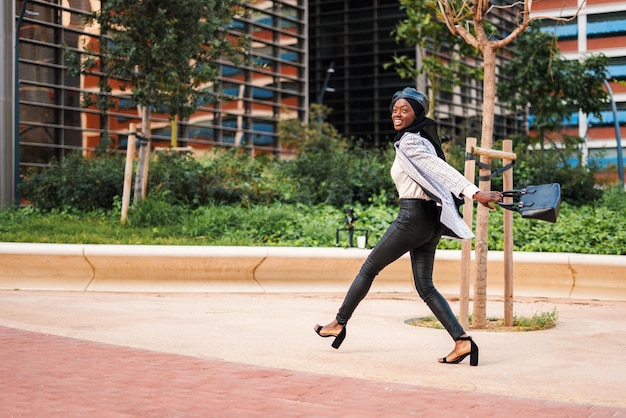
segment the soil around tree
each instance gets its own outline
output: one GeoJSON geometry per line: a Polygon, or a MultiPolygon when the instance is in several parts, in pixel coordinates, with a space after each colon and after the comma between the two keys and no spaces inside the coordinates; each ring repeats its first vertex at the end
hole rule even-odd
{"type": "MultiPolygon", "coordinates": [[[[504,319],[500,318],[487,318],[487,323],[485,328],[481,328],[473,327],[470,321],[469,329],[484,330],[494,332],[517,332],[538,331],[550,329],[556,327],[556,322],[550,326],[539,327],[535,326],[524,326],[520,325],[508,326],[504,326],[504,319]]],[[[443,327],[437,319],[433,317],[419,317],[417,318],[411,318],[404,321],[408,325],[428,328],[443,329],[443,327]]]]}

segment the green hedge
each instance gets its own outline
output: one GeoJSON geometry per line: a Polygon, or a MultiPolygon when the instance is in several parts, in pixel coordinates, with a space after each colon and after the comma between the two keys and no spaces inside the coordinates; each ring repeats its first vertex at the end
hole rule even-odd
{"type": "MultiPolygon", "coordinates": [[[[170,203],[161,195],[153,194],[140,205],[131,209],[128,224],[120,224],[119,200],[114,210],[85,212],[67,211],[43,211],[30,207],[0,211],[0,242],[19,242],[102,244],[222,245],[265,246],[343,247],[348,245],[347,234],[342,232],[339,243],[335,243],[335,231],[344,227],[344,210],[328,205],[312,205],[276,203],[246,207],[239,204],[225,205],[209,205],[193,208],[170,203]]],[[[612,189],[596,204],[579,207],[563,203],[557,224],[523,219],[514,213],[514,250],[519,251],[626,255],[626,193],[612,189]]],[[[377,242],[397,213],[397,207],[382,196],[376,196],[368,205],[356,204],[353,208],[358,218],[354,227],[370,230],[370,246],[377,242]]],[[[502,209],[490,212],[489,249],[503,250],[502,209]]],[[[460,249],[460,242],[452,239],[442,239],[439,249],[460,249]]]]}
{"type": "MultiPolygon", "coordinates": [[[[284,160],[266,156],[252,158],[238,149],[213,152],[199,159],[186,154],[164,152],[154,155],[149,168],[148,197],[139,205],[131,207],[128,226],[119,225],[124,166],[124,156],[114,154],[91,158],[75,154],[44,169],[31,169],[20,183],[21,195],[32,202],[32,208],[3,211],[1,235],[4,241],[117,243],[162,243],[220,245],[264,245],[335,246],[335,230],[343,227],[344,209],[353,206],[359,219],[356,226],[371,230],[370,243],[375,243],[396,214],[397,198],[389,170],[394,154],[391,144],[383,150],[369,150],[354,146],[335,146],[325,143],[304,149],[295,159],[284,160]]],[[[541,166],[538,159],[531,165],[524,159],[515,166],[517,180],[530,184],[555,181],[561,182],[564,201],[557,225],[522,219],[515,214],[515,249],[521,251],[546,251],[606,254],[625,254],[626,199],[622,190],[610,189],[605,193],[589,181],[594,171],[583,167],[541,166]]],[[[501,249],[501,209],[491,213],[490,249],[501,249]]],[[[457,241],[443,240],[440,248],[461,248],[457,241]]],[[[451,164],[463,164],[452,148],[449,152],[451,164]]],[[[494,189],[498,189],[498,180],[494,180],[494,189]]]]}

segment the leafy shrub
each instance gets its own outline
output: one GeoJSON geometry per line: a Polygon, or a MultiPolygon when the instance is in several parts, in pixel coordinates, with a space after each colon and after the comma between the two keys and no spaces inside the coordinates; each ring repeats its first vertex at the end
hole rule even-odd
{"type": "Polygon", "coordinates": [[[149,195],[153,193],[159,193],[159,199],[175,204],[191,205],[199,201],[201,193],[201,187],[200,180],[202,176],[202,167],[199,161],[190,154],[166,151],[158,153],[155,159],[150,163],[148,179],[149,195]]]}
{"type": "Polygon", "coordinates": [[[89,211],[97,209],[109,209],[113,206],[114,198],[122,194],[124,177],[124,156],[113,154],[106,154],[100,157],[84,157],[77,152],[69,155],[60,162],[54,162],[49,167],[42,169],[30,169],[20,183],[20,192],[24,198],[30,200],[36,207],[45,210],[70,208],[82,211],[89,211]]]}
{"type": "Polygon", "coordinates": [[[295,160],[285,161],[282,165],[282,177],[284,181],[280,187],[286,201],[308,204],[328,204],[339,208],[357,203],[366,204],[374,196],[382,192],[390,198],[396,196],[395,187],[389,175],[389,170],[393,156],[393,152],[390,148],[384,151],[367,149],[356,147],[345,149],[330,148],[317,148],[301,154],[295,160]]]}
{"type": "MultiPolygon", "coordinates": [[[[279,202],[312,205],[327,204],[339,208],[358,204],[365,205],[382,196],[387,202],[394,202],[398,195],[388,171],[395,155],[392,144],[383,150],[363,148],[360,144],[349,144],[339,137],[322,136],[322,140],[307,143],[295,159],[282,160],[267,156],[252,157],[240,149],[216,150],[201,158],[175,152],[157,153],[149,165],[148,194],[161,193],[159,198],[169,203],[196,208],[211,204],[237,204],[248,207],[279,202]]],[[[46,210],[70,207],[78,210],[111,209],[117,196],[122,196],[124,157],[107,155],[97,158],[89,158],[74,154],[42,170],[30,170],[21,185],[22,192],[36,207],[46,210]]],[[[563,155],[546,150],[528,153],[522,149],[514,169],[515,187],[554,182],[560,183],[564,202],[575,205],[597,202],[602,194],[602,190],[594,186],[594,167],[570,166],[562,162],[563,155]]],[[[446,146],[450,163],[463,171],[464,154],[459,146],[446,146]]],[[[501,189],[501,176],[492,180],[492,188],[501,189]]],[[[493,166],[498,167],[498,160],[494,160],[493,166]]]]}
{"type": "Polygon", "coordinates": [[[280,198],[280,192],[275,189],[277,185],[273,180],[271,172],[276,162],[267,156],[253,157],[239,149],[234,148],[227,151],[217,150],[202,161],[203,171],[200,179],[201,191],[198,204],[213,203],[238,203],[245,207],[249,207],[255,204],[268,204],[280,198]]]}
{"type": "Polygon", "coordinates": [[[196,158],[190,154],[182,154],[175,152],[161,152],[151,164],[149,172],[149,190],[155,190],[159,192],[168,191],[166,195],[162,196],[172,203],[188,205],[195,207],[217,202],[228,204],[238,203],[244,206],[250,206],[256,204],[266,204],[279,199],[280,195],[278,191],[274,190],[275,184],[271,177],[272,168],[276,163],[270,159],[263,156],[252,157],[238,149],[226,150],[215,150],[201,158],[196,158]]]}
{"type": "Polygon", "coordinates": [[[175,225],[181,223],[185,209],[179,205],[171,204],[168,191],[151,193],[137,205],[132,207],[129,213],[128,219],[131,224],[138,226],[156,227],[166,225],[175,225]]]}
{"type": "MultiPolygon", "coordinates": [[[[321,247],[348,246],[346,234],[340,235],[340,243],[335,243],[335,230],[343,227],[344,210],[327,205],[284,204],[278,202],[268,205],[257,205],[246,208],[239,205],[206,205],[195,209],[167,202],[169,197],[154,193],[130,210],[128,224],[121,225],[118,211],[71,212],[54,210],[47,212],[28,207],[17,209],[0,210],[0,242],[39,242],[113,244],[225,245],[255,246],[260,245],[321,247]]],[[[573,253],[626,255],[626,212],[618,207],[608,207],[602,200],[593,205],[575,206],[563,203],[557,224],[525,219],[514,213],[513,231],[515,251],[536,252],[569,252],[573,253]]],[[[383,194],[374,197],[368,205],[356,204],[352,207],[358,218],[355,227],[369,230],[369,247],[375,245],[397,214],[397,205],[386,201],[383,194]]],[[[489,212],[489,250],[503,250],[502,210],[489,212]]],[[[439,245],[439,249],[460,249],[461,241],[444,238],[439,245]]],[[[615,191],[616,195],[613,199],[626,203],[626,193],[615,191]]]]}
{"type": "Polygon", "coordinates": [[[626,213],[626,193],[621,186],[615,186],[606,189],[603,194],[602,198],[596,202],[591,202],[598,206],[605,207],[609,209],[618,213],[626,213]]]}

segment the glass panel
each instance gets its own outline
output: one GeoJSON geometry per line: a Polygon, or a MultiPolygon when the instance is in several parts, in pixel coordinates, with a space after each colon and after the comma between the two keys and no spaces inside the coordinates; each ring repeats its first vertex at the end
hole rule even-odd
{"type": "Polygon", "coordinates": [[[542,21],[543,26],[541,29],[541,31],[550,33],[556,35],[560,39],[576,38],[578,34],[577,18],[572,21],[568,22],[557,22],[549,20],[542,21]]]}
{"type": "Polygon", "coordinates": [[[254,145],[266,146],[274,144],[275,139],[275,132],[276,134],[275,124],[273,121],[253,120],[252,127],[253,132],[251,136],[254,145]]]}
{"type": "Polygon", "coordinates": [[[280,5],[280,14],[285,17],[288,17],[294,20],[298,20],[299,10],[295,7],[294,7],[286,5],[282,5],[281,7],[280,5]]]}
{"type": "Polygon", "coordinates": [[[232,78],[243,78],[243,70],[240,68],[235,67],[227,65],[223,65],[221,69],[221,74],[223,77],[232,78]]]}
{"type": "Polygon", "coordinates": [[[587,34],[591,36],[612,36],[623,33],[626,33],[626,12],[620,12],[618,13],[611,13],[590,15],[588,18],[587,29],[587,34]]]}
{"type": "Polygon", "coordinates": [[[299,62],[300,55],[296,51],[281,49],[283,48],[279,48],[278,51],[279,51],[279,55],[282,60],[297,63],[299,62]]]}
{"type": "Polygon", "coordinates": [[[253,87],[252,90],[252,97],[253,99],[264,100],[268,101],[274,99],[274,92],[270,90],[262,88],[257,87],[253,87]]]}
{"type": "Polygon", "coordinates": [[[618,167],[618,162],[617,147],[612,147],[610,148],[589,148],[588,153],[588,162],[594,164],[600,168],[618,167]]]}
{"type": "MultiPolygon", "coordinates": [[[[251,17],[251,21],[255,23],[256,24],[258,24],[266,26],[271,26],[273,22],[273,16],[270,15],[259,11],[256,11],[252,13],[251,17]]],[[[259,30],[263,30],[264,29],[258,28],[254,28],[255,31],[259,30]]]]}
{"type": "Polygon", "coordinates": [[[222,142],[230,144],[236,144],[237,131],[238,125],[238,118],[236,117],[228,116],[223,119],[222,124],[223,129],[222,136],[222,142]]]}
{"type": "MultiPolygon", "coordinates": [[[[589,115],[588,120],[590,124],[597,125],[613,125],[615,121],[614,113],[610,110],[606,110],[601,112],[600,111],[601,119],[594,115],[589,115]]],[[[620,110],[618,104],[617,116],[618,114],[618,120],[620,124],[626,123],[626,110],[620,110]]]]}

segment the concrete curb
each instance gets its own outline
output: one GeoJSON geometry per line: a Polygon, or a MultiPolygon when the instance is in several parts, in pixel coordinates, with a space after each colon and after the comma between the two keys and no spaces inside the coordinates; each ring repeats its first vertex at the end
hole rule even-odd
{"type": "MultiPolygon", "coordinates": [[[[309,292],[345,291],[370,250],[348,248],[226,247],[195,246],[105,245],[0,243],[0,289],[93,291],[158,292],[309,292]]],[[[514,253],[514,295],[519,296],[620,300],[626,300],[626,256],[588,255],[565,253],[520,253],[514,253]]],[[[405,255],[380,273],[371,290],[380,292],[412,292],[413,288],[409,256],[405,255]]],[[[458,294],[461,251],[441,250],[437,254],[434,276],[439,289],[446,294],[458,294]]],[[[488,295],[503,295],[503,252],[490,251],[488,257],[488,295]]]]}

